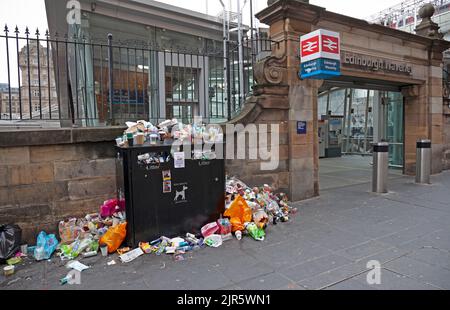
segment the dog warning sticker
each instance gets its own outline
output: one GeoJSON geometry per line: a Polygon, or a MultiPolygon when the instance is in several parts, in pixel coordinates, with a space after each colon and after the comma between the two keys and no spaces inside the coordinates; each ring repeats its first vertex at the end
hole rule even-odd
{"type": "Polygon", "coordinates": [[[173,185],[175,192],[174,202],[177,204],[179,203],[183,203],[187,202],[187,192],[189,189],[188,184],[186,183],[178,183],[173,185]]]}

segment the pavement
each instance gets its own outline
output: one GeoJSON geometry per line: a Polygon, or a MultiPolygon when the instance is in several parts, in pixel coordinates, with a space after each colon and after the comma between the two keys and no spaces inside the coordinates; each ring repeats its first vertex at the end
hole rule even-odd
{"type": "Polygon", "coordinates": [[[390,193],[383,195],[370,193],[370,181],[322,191],[321,197],[295,204],[299,209],[298,215],[289,222],[268,227],[266,241],[259,242],[247,237],[240,241],[232,239],[216,249],[209,248],[187,254],[184,261],[176,261],[170,256],[145,255],[128,264],[121,264],[116,254],[106,258],[100,256],[80,260],[91,268],[82,272],[80,285],[69,285],[61,286],[58,281],[69,272],[57,256],[38,264],[29,258],[19,267],[15,275],[7,278],[0,276],[0,290],[34,289],[43,290],[51,289],[62,290],[104,289],[123,290],[145,289],[160,290],[300,290],[450,290],[450,171],[432,177],[432,185],[416,185],[412,177],[398,176],[389,180],[390,193]],[[380,284],[369,285],[367,277],[375,272],[367,267],[367,262],[376,261],[380,263],[380,284]],[[108,266],[107,262],[115,259],[116,265],[108,266]]]}
{"type": "MultiPolygon", "coordinates": [[[[321,191],[325,190],[366,183],[372,181],[373,156],[349,155],[338,158],[326,158],[320,159],[319,171],[320,185],[321,191]]],[[[402,170],[397,168],[391,168],[388,175],[389,179],[393,179],[402,177],[402,170]]]]}

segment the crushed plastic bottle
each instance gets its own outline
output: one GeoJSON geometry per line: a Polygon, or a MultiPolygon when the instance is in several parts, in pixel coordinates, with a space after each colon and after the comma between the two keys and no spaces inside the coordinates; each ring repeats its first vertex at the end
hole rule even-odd
{"type": "Polygon", "coordinates": [[[165,250],[168,245],[168,242],[165,240],[163,240],[160,245],[157,252],[156,251],[156,255],[160,256],[161,254],[162,256],[162,252],[163,254],[165,250]]]}

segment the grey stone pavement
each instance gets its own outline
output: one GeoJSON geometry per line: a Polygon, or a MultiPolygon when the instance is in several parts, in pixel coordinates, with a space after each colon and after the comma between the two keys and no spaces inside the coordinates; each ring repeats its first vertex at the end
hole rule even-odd
{"type": "Polygon", "coordinates": [[[266,240],[260,243],[247,237],[240,241],[235,239],[226,242],[218,249],[209,248],[187,254],[184,261],[175,262],[171,256],[145,255],[128,264],[121,264],[115,254],[107,259],[100,256],[80,261],[92,267],[82,273],[81,285],[59,286],[59,280],[69,272],[56,256],[49,261],[36,263],[28,259],[18,270],[14,276],[6,278],[0,275],[0,289],[61,289],[68,290],[91,289],[115,289],[120,290],[141,289],[208,290],[225,289],[236,290],[261,289],[314,290],[318,289],[341,290],[435,290],[450,289],[450,172],[445,172],[432,178],[433,185],[415,185],[413,178],[397,176],[389,181],[390,194],[378,195],[369,192],[370,184],[363,179],[357,184],[330,189],[323,191],[321,197],[296,204],[299,209],[298,215],[291,222],[268,227],[266,240]],[[369,285],[366,280],[369,271],[366,267],[367,261],[378,260],[381,264],[381,285],[369,285]],[[107,262],[114,259],[118,265],[108,266],[107,262]]]}

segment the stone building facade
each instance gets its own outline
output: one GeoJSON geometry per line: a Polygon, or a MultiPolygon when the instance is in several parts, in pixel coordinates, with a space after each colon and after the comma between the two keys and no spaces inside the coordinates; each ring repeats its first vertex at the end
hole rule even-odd
{"type": "Polygon", "coordinates": [[[298,54],[300,36],[318,29],[329,29],[340,33],[341,41],[342,55],[352,54],[384,60],[398,67],[407,67],[411,70],[375,70],[362,66],[355,66],[342,59],[342,76],[334,80],[326,80],[328,84],[338,83],[374,85],[389,85],[398,87],[404,97],[405,164],[404,173],[410,175],[415,174],[416,160],[416,140],[428,138],[432,140],[432,172],[437,173],[450,168],[450,142],[449,138],[450,126],[450,108],[443,101],[443,52],[450,48],[450,42],[442,40],[436,24],[431,21],[433,10],[425,9],[421,11],[422,23],[418,26],[416,35],[331,12],[321,7],[310,5],[307,1],[280,0],[269,2],[269,7],[256,15],[261,22],[270,25],[271,38],[278,43],[273,46],[272,55],[257,65],[255,72],[258,83],[254,97],[247,102],[246,107],[236,121],[246,123],[278,123],[281,129],[280,170],[269,173],[260,170],[254,161],[229,161],[229,170],[251,184],[270,183],[276,188],[287,189],[294,201],[310,198],[319,195],[320,187],[318,172],[319,165],[317,101],[319,89],[326,82],[322,80],[301,80],[299,76],[300,58],[298,54]],[[297,135],[297,121],[306,121],[308,130],[306,135],[297,135]]]}
{"type": "Polygon", "coordinates": [[[19,103],[20,103],[19,98],[19,89],[14,87],[9,88],[8,84],[0,84],[0,111],[1,115],[0,119],[8,119],[12,116],[13,118],[17,116],[20,110],[19,103]],[[11,96],[9,95],[11,90],[11,96]],[[11,108],[9,107],[11,103],[11,108]]]}
{"type": "Polygon", "coordinates": [[[29,43],[28,47],[24,46],[21,50],[19,56],[20,61],[21,81],[20,90],[22,106],[22,119],[40,119],[42,114],[42,119],[49,119],[51,110],[51,117],[55,119],[59,117],[55,76],[54,72],[53,63],[51,55],[46,55],[50,50],[33,40],[29,43]]]}

